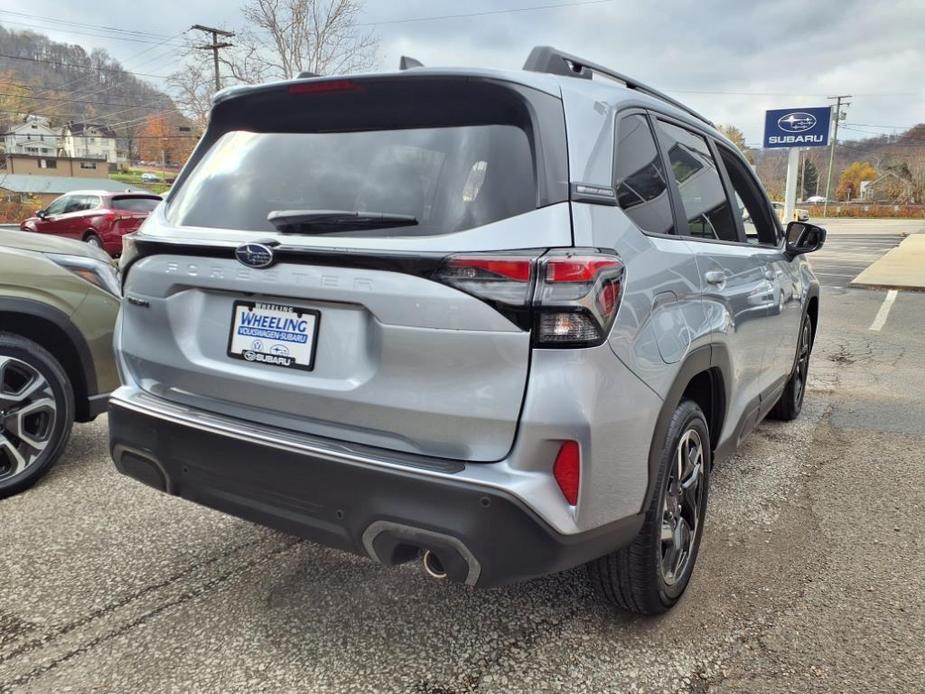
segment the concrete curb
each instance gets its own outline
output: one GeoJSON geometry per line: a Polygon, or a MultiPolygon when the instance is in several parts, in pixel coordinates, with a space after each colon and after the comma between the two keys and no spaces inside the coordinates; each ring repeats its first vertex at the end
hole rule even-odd
{"type": "Polygon", "coordinates": [[[899,246],[890,250],[851,281],[851,287],[877,288],[925,291],[925,233],[916,233],[906,237],[899,246]]]}

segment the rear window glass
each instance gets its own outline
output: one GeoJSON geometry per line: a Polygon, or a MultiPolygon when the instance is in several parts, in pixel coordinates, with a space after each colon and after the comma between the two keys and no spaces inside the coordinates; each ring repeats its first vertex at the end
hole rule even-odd
{"type": "Polygon", "coordinates": [[[408,216],[417,223],[333,232],[337,234],[372,236],[402,236],[446,234],[483,225],[533,210],[537,205],[537,188],[531,144],[526,132],[516,125],[481,125],[322,133],[229,131],[220,137],[199,162],[168,205],[168,219],[175,225],[262,231],[276,230],[267,218],[270,213],[336,211],[408,216]]]}
{"type": "Polygon", "coordinates": [[[160,199],[148,197],[119,197],[112,200],[112,209],[137,212],[150,212],[159,204],[160,199]]]}

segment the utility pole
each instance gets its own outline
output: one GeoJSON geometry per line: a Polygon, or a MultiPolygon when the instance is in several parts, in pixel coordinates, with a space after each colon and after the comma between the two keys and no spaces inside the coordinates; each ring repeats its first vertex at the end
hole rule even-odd
{"type": "Polygon", "coordinates": [[[218,92],[221,88],[218,53],[219,49],[232,47],[233,44],[226,42],[219,42],[218,37],[221,36],[228,38],[232,38],[236,35],[232,32],[197,24],[192,26],[190,30],[199,30],[211,34],[213,43],[206,45],[194,47],[201,50],[211,50],[213,54],[215,89],[218,92]]]}
{"type": "MultiPolygon", "coordinates": [[[[827,214],[827,207],[829,199],[835,152],[837,141],[839,122],[844,117],[842,113],[842,101],[851,97],[853,95],[840,95],[827,98],[830,100],[836,100],[833,114],[835,123],[833,136],[830,148],[830,157],[827,180],[823,216],[827,214]]],[[[850,106],[850,102],[845,102],[845,107],[850,106]]]]}

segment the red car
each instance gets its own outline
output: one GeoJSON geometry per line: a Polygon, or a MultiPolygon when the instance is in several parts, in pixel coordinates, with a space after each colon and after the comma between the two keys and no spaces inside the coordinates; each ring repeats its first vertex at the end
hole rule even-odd
{"type": "Polygon", "coordinates": [[[122,236],[136,230],[160,201],[161,197],[153,194],[128,192],[116,193],[101,191],[74,191],[56,199],[44,209],[37,211],[35,216],[24,220],[20,226],[21,230],[66,237],[83,241],[103,249],[114,257],[122,253],[122,236]]]}

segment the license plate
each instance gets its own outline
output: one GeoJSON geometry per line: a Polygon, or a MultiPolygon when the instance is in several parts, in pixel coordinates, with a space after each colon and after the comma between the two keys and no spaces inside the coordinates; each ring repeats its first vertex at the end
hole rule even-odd
{"type": "Polygon", "coordinates": [[[227,353],[229,357],[250,362],[303,370],[313,370],[320,311],[293,306],[262,302],[236,301],[234,305],[227,353]]]}

